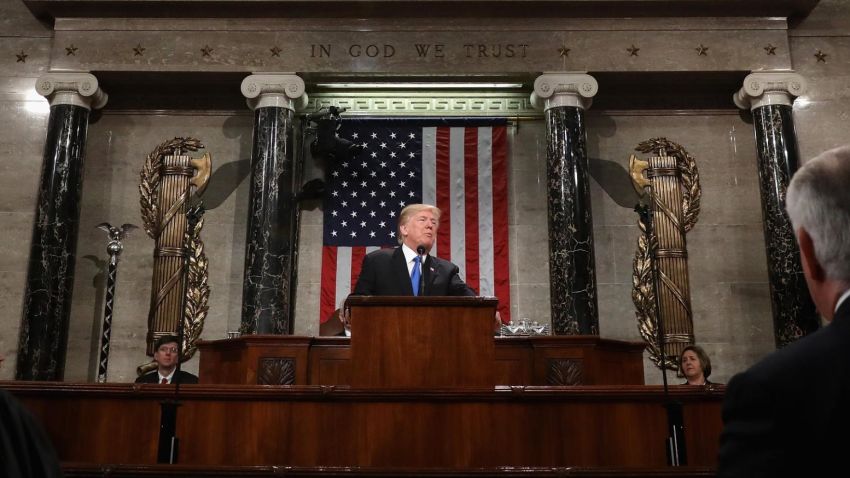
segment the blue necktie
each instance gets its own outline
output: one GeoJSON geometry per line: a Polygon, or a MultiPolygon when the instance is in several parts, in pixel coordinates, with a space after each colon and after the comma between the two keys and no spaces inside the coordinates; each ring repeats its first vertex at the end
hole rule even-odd
{"type": "Polygon", "coordinates": [[[421,275],[420,266],[421,256],[416,256],[414,260],[414,264],[411,276],[411,282],[413,290],[413,295],[417,297],[419,293],[420,275],[421,275]]]}

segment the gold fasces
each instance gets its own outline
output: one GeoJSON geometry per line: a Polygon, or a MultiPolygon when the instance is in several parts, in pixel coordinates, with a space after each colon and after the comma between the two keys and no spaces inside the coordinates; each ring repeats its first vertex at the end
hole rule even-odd
{"type": "Polygon", "coordinates": [[[638,222],[641,232],[633,265],[633,286],[632,297],[635,305],[639,331],[647,343],[651,359],[659,366],[678,371],[677,359],[682,349],[694,341],[685,234],[695,225],[699,213],[700,195],[699,176],[695,161],[680,145],[665,138],[654,138],[638,144],[637,151],[658,154],[646,160],[641,160],[632,154],[630,158],[630,171],[635,189],[649,192],[652,224],[646,224],[647,217],[642,216],[638,222]],[[659,318],[663,324],[664,350],[659,346],[659,318]]]}
{"type": "MultiPolygon", "coordinates": [[[[200,150],[204,146],[198,139],[178,137],[161,143],[149,154],[141,172],[140,195],[141,212],[145,230],[155,242],[151,300],[148,320],[147,355],[153,355],[154,342],[161,336],[176,334],[182,319],[184,336],[180,361],[188,360],[193,355],[208,309],[209,288],[207,284],[208,264],[200,234],[203,223],[203,207],[190,211],[189,195],[199,196],[208,183],[211,169],[210,153],[205,153],[199,158],[193,158],[184,153],[200,150]],[[191,212],[196,219],[193,223],[188,223],[187,212],[191,212]]],[[[147,366],[141,365],[139,371],[147,366]]]]}

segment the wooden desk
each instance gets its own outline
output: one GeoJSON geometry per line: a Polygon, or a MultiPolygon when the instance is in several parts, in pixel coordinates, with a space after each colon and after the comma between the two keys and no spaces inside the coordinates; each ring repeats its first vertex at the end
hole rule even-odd
{"type": "MultiPolygon", "coordinates": [[[[200,359],[199,376],[201,384],[350,385],[351,342],[349,338],[251,335],[238,338],[199,342],[200,359]]],[[[604,339],[594,336],[539,336],[535,337],[495,337],[495,384],[504,385],[640,385],[644,384],[643,353],[644,344],[604,339]]]]}
{"type": "MultiPolygon", "coordinates": [[[[181,464],[212,466],[281,465],[299,467],[336,466],[463,469],[512,466],[545,467],[664,467],[666,427],[664,396],[660,386],[505,387],[483,390],[357,390],[336,386],[310,386],[182,385],[177,425],[181,464]]],[[[0,386],[16,395],[44,426],[63,462],[155,464],[161,400],[173,398],[173,385],[89,384],[29,382],[1,382],[0,386]]],[[[672,397],[683,403],[688,459],[691,466],[716,466],[723,387],[712,390],[682,386],[672,387],[672,397]]]]}

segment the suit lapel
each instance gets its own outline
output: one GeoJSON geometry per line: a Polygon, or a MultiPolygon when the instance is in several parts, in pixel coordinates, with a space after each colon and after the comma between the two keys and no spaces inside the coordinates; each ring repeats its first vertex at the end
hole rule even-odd
{"type": "Polygon", "coordinates": [[[407,266],[402,248],[400,246],[395,249],[392,258],[392,268],[396,283],[401,285],[399,289],[401,291],[401,295],[413,296],[413,292],[410,275],[409,277],[407,266]]]}
{"type": "Polygon", "coordinates": [[[440,267],[435,258],[429,255],[426,259],[425,264],[424,276],[425,282],[424,295],[429,295],[430,290],[432,285],[440,274],[440,267]]]}

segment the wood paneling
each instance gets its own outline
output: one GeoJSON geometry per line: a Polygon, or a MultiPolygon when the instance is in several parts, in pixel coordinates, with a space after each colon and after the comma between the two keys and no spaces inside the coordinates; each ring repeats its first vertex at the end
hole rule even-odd
{"type": "MultiPolygon", "coordinates": [[[[581,367],[581,385],[638,385],[644,383],[643,360],[643,343],[602,339],[596,336],[528,336],[487,338],[495,346],[493,364],[494,382],[499,385],[548,385],[552,360],[567,359],[578,361],[581,367]]],[[[257,365],[262,358],[293,358],[295,362],[295,385],[351,385],[351,343],[348,338],[336,337],[259,336],[252,335],[234,339],[200,342],[200,383],[205,384],[257,384],[257,365]]],[[[455,363],[447,360],[428,362],[433,374],[436,367],[443,367],[442,374],[455,373],[455,363]]],[[[481,352],[471,363],[480,366],[489,353],[481,352]]],[[[466,346],[471,351],[478,350],[460,340],[460,346],[466,346]]],[[[395,386],[405,386],[403,381],[395,386]]]]}
{"type": "MultiPolygon", "coordinates": [[[[270,387],[182,385],[176,433],[180,439],[180,463],[192,465],[283,465],[301,467],[336,466],[463,469],[512,466],[539,467],[663,467],[666,463],[664,443],[666,426],[663,389],[651,386],[501,387],[494,389],[358,390],[345,387],[291,386],[270,387]]],[[[23,402],[45,427],[63,461],[97,463],[153,464],[156,458],[160,400],[173,398],[173,386],[10,382],[1,384],[23,402]]],[[[723,387],[713,390],[680,386],[671,388],[671,397],[683,403],[689,465],[714,466],[721,426],[720,411],[723,387]]]]}

